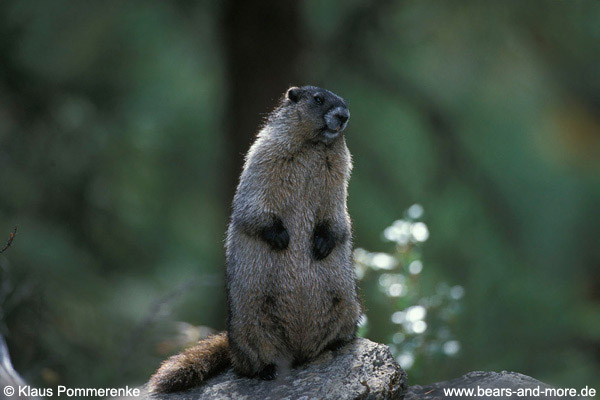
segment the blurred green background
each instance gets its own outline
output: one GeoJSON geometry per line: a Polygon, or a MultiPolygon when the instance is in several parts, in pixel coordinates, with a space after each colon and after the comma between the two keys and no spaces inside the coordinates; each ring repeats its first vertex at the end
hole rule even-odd
{"type": "Polygon", "coordinates": [[[385,295],[371,273],[362,279],[368,322],[363,334],[376,341],[392,343],[408,370],[410,385],[453,378],[472,370],[514,370],[560,386],[600,388],[600,6],[597,1],[314,1],[115,1],[33,0],[0,2],[0,241],[18,225],[17,237],[0,258],[0,331],[7,341],[15,367],[31,384],[91,387],[143,383],[162,360],[201,332],[176,321],[217,329],[224,329],[223,242],[233,193],[243,157],[264,116],[290,85],[314,84],[328,88],[348,100],[352,115],[346,137],[355,162],[349,193],[349,209],[354,222],[356,248],[395,255],[394,244],[385,241],[381,233],[414,204],[421,205],[430,237],[416,248],[400,252],[400,271],[418,254],[423,269],[415,268],[420,295],[402,303],[401,290],[385,295]],[[408,360],[391,314],[426,298],[440,287],[459,288],[460,301],[451,318],[434,320],[435,314],[422,315],[431,330],[439,326],[455,344],[447,352],[423,351],[408,360]]]}

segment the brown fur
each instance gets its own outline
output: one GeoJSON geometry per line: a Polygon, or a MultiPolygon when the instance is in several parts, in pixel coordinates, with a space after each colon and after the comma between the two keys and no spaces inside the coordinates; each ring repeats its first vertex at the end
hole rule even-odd
{"type": "MultiPolygon", "coordinates": [[[[351,257],[351,225],[346,206],[347,186],[352,165],[342,132],[349,114],[344,100],[329,91],[314,87],[290,88],[280,105],[271,115],[249,151],[233,203],[233,211],[226,243],[229,358],[233,367],[240,375],[272,379],[278,370],[305,363],[329,348],[336,348],[353,339],[361,310],[358,297],[351,257]]],[[[201,342],[199,351],[189,350],[167,361],[153,377],[152,382],[168,382],[154,389],[158,391],[171,391],[194,385],[205,378],[208,365],[215,359],[208,353],[212,345],[201,342]]]]}
{"type": "Polygon", "coordinates": [[[192,347],[185,350],[179,354],[173,356],[163,362],[157,372],[152,376],[149,384],[153,391],[158,392],[173,392],[186,389],[197,385],[224,370],[230,366],[227,334],[225,332],[211,336],[192,347]],[[174,375],[172,371],[178,371],[174,375]]]}

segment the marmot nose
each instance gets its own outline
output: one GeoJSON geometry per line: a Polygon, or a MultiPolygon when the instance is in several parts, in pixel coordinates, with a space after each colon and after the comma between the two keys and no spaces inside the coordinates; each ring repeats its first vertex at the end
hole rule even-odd
{"type": "Polygon", "coordinates": [[[344,110],[345,111],[340,111],[335,114],[335,117],[339,120],[341,124],[343,124],[349,119],[349,115],[348,111],[344,110]]]}

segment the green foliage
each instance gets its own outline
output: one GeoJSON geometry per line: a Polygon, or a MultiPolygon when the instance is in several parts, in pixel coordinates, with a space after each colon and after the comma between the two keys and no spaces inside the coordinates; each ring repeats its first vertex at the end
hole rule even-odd
{"type": "Polygon", "coordinates": [[[389,319],[388,327],[377,325],[376,330],[391,331],[386,339],[392,352],[404,369],[408,371],[410,376],[419,380],[427,376],[426,366],[431,360],[456,356],[460,350],[460,342],[455,338],[454,329],[458,315],[462,308],[460,301],[464,294],[464,289],[458,285],[450,287],[446,282],[434,281],[435,287],[427,286],[420,278],[424,267],[421,253],[423,244],[429,237],[428,227],[420,219],[423,213],[422,205],[414,204],[407,211],[403,219],[396,221],[383,232],[386,240],[394,243],[394,249],[388,253],[372,253],[360,248],[356,249],[354,255],[358,275],[368,286],[370,281],[375,281],[380,296],[384,297],[383,301],[377,299],[371,300],[379,305],[375,310],[368,310],[359,333],[363,336],[369,336],[368,314],[375,312],[380,316],[386,312],[389,319]]]}

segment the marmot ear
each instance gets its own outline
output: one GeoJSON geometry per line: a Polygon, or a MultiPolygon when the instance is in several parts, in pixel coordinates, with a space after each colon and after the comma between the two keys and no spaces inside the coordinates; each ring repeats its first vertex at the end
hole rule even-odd
{"type": "Polygon", "coordinates": [[[296,87],[292,87],[290,88],[289,88],[286,94],[286,97],[294,103],[298,101],[300,96],[300,88],[296,87]]]}

